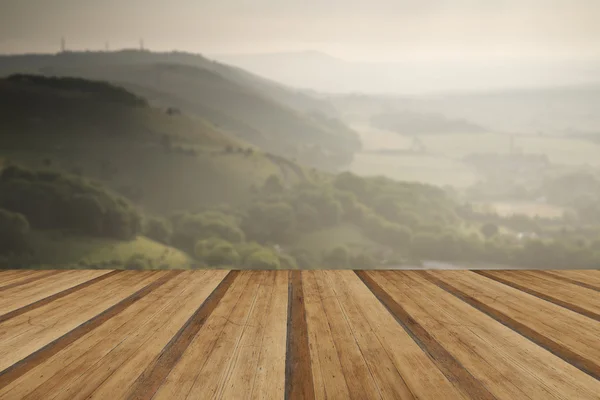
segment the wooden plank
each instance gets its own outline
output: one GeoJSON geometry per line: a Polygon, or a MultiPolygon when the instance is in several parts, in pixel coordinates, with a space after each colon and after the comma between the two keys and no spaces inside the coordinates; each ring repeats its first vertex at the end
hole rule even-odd
{"type": "Polygon", "coordinates": [[[285,381],[285,399],[311,399],[315,398],[314,387],[315,383],[311,369],[311,357],[310,357],[305,298],[302,276],[302,272],[298,271],[291,271],[289,278],[288,312],[285,381]]]}
{"type": "MultiPolygon", "coordinates": [[[[218,275],[218,279],[213,279],[208,282],[199,273],[195,280],[190,298],[181,294],[182,290],[168,295],[164,310],[156,314],[154,318],[140,316],[142,323],[138,322],[135,331],[123,339],[107,354],[94,364],[88,367],[87,371],[77,378],[66,388],[60,391],[58,396],[51,398],[58,400],[67,400],[75,398],[87,398],[104,382],[115,373],[121,371],[122,365],[144,349],[146,363],[145,368],[159,354],[179,330],[222,280],[227,272],[211,272],[207,275],[218,275]],[[179,297],[178,301],[173,301],[175,297],[179,297]],[[210,287],[205,283],[211,283],[210,287]]],[[[143,371],[138,369],[137,374],[133,374],[128,370],[123,371],[123,375],[130,377],[130,384],[125,387],[121,386],[121,393],[124,394],[140,375],[143,371]]],[[[186,289],[190,289],[189,283],[186,289]]]]}
{"type": "MultiPolygon", "coordinates": [[[[382,398],[382,394],[377,384],[349,323],[343,308],[340,303],[339,298],[333,287],[330,276],[324,271],[315,271],[314,275],[318,289],[322,307],[328,321],[334,343],[351,398],[356,399],[370,398],[368,399],[382,398]]],[[[411,395],[407,387],[403,398],[411,398],[406,396],[411,395]]]]}
{"type": "Polygon", "coordinates": [[[30,270],[8,269],[0,269],[0,284],[3,284],[6,279],[10,279],[16,276],[23,275],[31,274],[37,272],[34,270],[30,270]]]}
{"type": "Polygon", "coordinates": [[[554,284],[534,276],[518,271],[474,271],[478,274],[497,281],[548,301],[561,306],[572,311],[579,313],[600,322],[600,296],[594,291],[574,285],[566,283],[560,284],[554,284]]]}
{"type": "Polygon", "coordinates": [[[54,301],[76,292],[118,274],[123,271],[112,271],[112,272],[104,274],[57,293],[39,300],[26,306],[19,308],[0,316],[0,323],[12,318],[13,318],[41,307],[54,301]]]}
{"type": "Polygon", "coordinates": [[[56,273],[56,271],[18,271],[11,275],[4,276],[0,275],[0,292],[22,284],[25,284],[45,277],[56,273]]]}
{"type": "Polygon", "coordinates": [[[254,271],[245,290],[230,315],[217,341],[205,361],[188,394],[186,399],[220,398],[234,361],[239,351],[241,339],[244,333],[253,323],[249,318],[256,304],[259,288],[266,276],[267,271],[254,271]]]}
{"type": "MultiPolygon", "coordinates": [[[[248,272],[240,272],[237,276],[205,322],[203,327],[197,333],[171,369],[168,374],[159,387],[153,398],[157,398],[162,393],[167,393],[167,397],[185,399],[198,374],[201,367],[221,332],[233,308],[247,284],[250,276],[248,272]]],[[[127,398],[132,396],[126,395],[127,398]]]]}
{"type": "MultiPolygon", "coordinates": [[[[86,307],[84,312],[91,318],[95,315],[90,312],[89,307],[98,307],[99,299],[103,298],[107,301],[118,302],[119,298],[113,300],[109,298],[115,293],[118,297],[119,290],[125,289],[124,297],[132,293],[129,288],[135,281],[154,275],[154,273],[147,273],[141,276],[133,272],[111,277],[96,285],[12,318],[0,323],[0,370],[11,364],[6,358],[12,351],[14,356],[25,356],[29,354],[67,332],[86,320],[83,316],[79,315],[79,311],[82,307],[86,307]]],[[[99,313],[105,309],[99,309],[99,313]]]]}
{"type": "MultiPolygon", "coordinates": [[[[244,330],[226,371],[226,376],[224,385],[216,395],[217,398],[230,399],[247,398],[249,393],[253,392],[253,383],[257,375],[259,359],[268,316],[275,286],[276,271],[262,271],[263,277],[257,293],[255,301],[248,318],[248,322],[244,330]]],[[[285,347],[283,347],[280,357],[280,365],[285,368],[285,347]]],[[[285,374],[280,374],[279,378],[284,382],[285,374]]],[[[279,323],[283,322],[284,326],[288,320],[284,319],[279,323]]]]}
{"type": "MultiPolygon", "coordinates": [[[[150,277],[159,278],[148,281],[148,279],[142,279],[142,282],[147,284],[129,296],[117,302],[112,306],[101,313],[74,328],[65,334],[48,343],[34,352],[27,350],[29,355],[16,363],[9,363],[10,367],[5,369],[0,372],[0,388],[6,387],[6,385],[34,368],[74,342],[115,316],[122,312],[137,301],[150,293],[156,288],[173,278],[178,272],[172,272],[159,275],[152,275],[150,277]]],[[[121,297],[114,296],[113,299],[119,300],[121,297]]]]}
{"type": "Polygon", "coordinates": [[[97,271],[66,271],[60,274],[48,276],[40,281],[34,282],[2,292],[2,296],[0,296],[0,315],[3,315],[30,304],[87,281],[111,272],[106,270],[99,270],[97,271]]]}
{"type": "MultiPolygon", "coordinates": [[[[208,297],[224,279],[229,271],[222,270],[218,271],[208,271],[201,281],[195,280],[193,285],[187,288],[185,292],[174,298],[175,302],[171,313],[167,310],[168,319],[158,314],[155,320],[163,322],[153,334],[146,335],[149,339],[137,350],[135,354],[127,359],[118,369],[112,370],[109,378],[97,388],[89,398],[102,399],[115,396],[125,398],[127,393],[135,381],[158,355],[162,350],[191,316],[193,312],[205,302],[208,297]]],[[[193,276],[199,275],[199,271],[192,271],[193,276]]]]}
{"type": "Polygon", "coordinates": [[[465,398],[450,382],[404,330],[395,319],[373,294],[352,271],[328,271],[329,280],[356,341],[366,361],[383,398],[389,399],[432,398],[456,399],[465,398]]]}
{"type": "Polygon", "coordinates": [[[600,379],[600,323],[515,289],[473,273],[456,273],[457,271],[432,271],[423,276],[427,279],[510,328],[597,379],[600,379]]]}
{"type": "Polygon", "coordinates": [[[580,283],[588,284],[592,286],[596,289],[600,288],[600,271],[596,270],[547,270],[546,273],[565,278],[571,279],[580,283]]]}
{"type": "Polygon", "coordinates": [[[240,281],[244,281],[244,274],[237,271],[230,271],[203,303],[188,320],[185,324],[169,342],[157,357],[155,357],[149,365],[129,389],[125,397],[129,399],[149,399],[159,396],[161,386],[168,382],[168,378],[175,369],[177,365],[181,364],[183,356],[191,344],[198,338],[198,334],[205,328],[209,328],[208,324],[221,304],[227,299],[232,291],[236,289],[240,281]]]}
{"type": "Polygon", "coordinates": [[[584,281],[570,278],[562,274],[550,271],[530,271],[530,274],[540,277],[540,278],[548,280],[552,282],[565,282],[569,283],[589,289],[596,291],[600,291],[600,285],[594,285],[584,281]]]}
{"type": "Polygon", "coordinates": [[[355,271],[358,276],[390,312],[415,341],[432,359],[445,376],[452,382],[468,397],[482,399],[491,399],[495,398],[485,386],[473,376],[472,372],[468,370],[428,332],[424,326],[418,321],[396,300],[397,290],[387,279],[393,276],[382,273],[376,273],[370,274],[364,271],[355,271]]]}
{"type": "Polygon", "coordinates": [[[351,398],[350,393],[338,354],[328,320],[321,301],[315,275],[317,271],[302,271],[302,283],[304,294],[304,301],[306,312],[310,358],[312,362],[312,374],[315,387],[314,386],[315,399],[340,398],[351,398]]]}
{"type": "Polygon", "coordinates": [[[49,343],[128,296],[155,279],[158,275],[165,273],[149,272],[137,273],[133,270],[107,279],[95,285],[82,290],[6,321],[0,324],[0,370],[15,362],[49,343]]]}
{"type": "Polygon", "coordinates": [[[288,299],[289,273],[285,271],[272,272],[274,281],[269,307],[267,311],[257,368],[250,396],[251,399],[272,400],[280,399],[285,397],[286,336],[288,316],[288,299]]]}
{"type": "Polygon", "coordinates": [[[530,341],[426,280],[417,272],[403,272],[388,275],[393,286],[388,285],[387,289],[406,306],[410,313],[456,357],[462,365],[466,368],[490,390],[496,398],[530,398],[591,399],[596,397],[599,382],[530,341]]]}
{"type": "Polygon", "coordinates": [[[175,289],[181,288],[190,278],[189,272],[180,274],[140,299],[125,310],[71,344],[10,384],[0,391],[0,399],[4,396],[23,399],[28,398],[40,398],[51,399],[72,386],[73,382],[84,381],[82,377],[90,368],[100,372],[98,364],[107,354],[113,355],[122,344],[138,330],[147,331],[147,323],[155,317],[163,319],[165,306],[173,297],[170,293],[175,289]]]}

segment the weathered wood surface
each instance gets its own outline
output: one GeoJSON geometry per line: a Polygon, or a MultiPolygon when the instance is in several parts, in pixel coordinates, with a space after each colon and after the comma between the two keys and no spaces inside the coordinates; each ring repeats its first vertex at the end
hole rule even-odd
{"type": "Polygon", "coordinates": [[[186,271],[0,271],[0,399],[203,399],[207,398],[300,399],[600,399],[600,271],[246,271],[200,270],[186,271]]]}

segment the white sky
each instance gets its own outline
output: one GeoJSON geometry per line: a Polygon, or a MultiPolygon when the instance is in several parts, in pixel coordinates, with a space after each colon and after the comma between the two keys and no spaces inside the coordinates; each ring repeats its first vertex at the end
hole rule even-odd
{"type": "Polygon", "coordinates": [[[143,37],[148,48],[155,50],[170,50],[175,49],[208,54],[225,53],[254,53],[303,50],[319,50],[347,60],[380,62],[411,60],[456,63],[498,62],[581,61],[600,59],[600,0],[295,0],[65,0],[0,0],[0,53],[53,52],[59,50],[60,36],[65,36],[70,49],[103,49],[107,40],[112,48],[137,47],[139,39],[143,37]]]}

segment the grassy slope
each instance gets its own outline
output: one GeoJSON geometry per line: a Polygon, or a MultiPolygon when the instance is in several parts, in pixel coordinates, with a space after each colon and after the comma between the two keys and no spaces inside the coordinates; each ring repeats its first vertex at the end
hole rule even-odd
{"type": "Polygon", "coordinates": [[[44,268],[87,267],[102,266],[108,268],[123,268],[131,257],[143,255],[145,259],[152,261],[151,268],[189,269],[194,261],[186,254],[178,250],[141,236],[131,241],[121,241],[110,239],[76,236],[55,232],[31,232],[31,244],[35,251],[34,265],[44,268]]]}
{"type": "Polygon", "coordinates": [[[0,81],[0,115],[6,129],[0,133],[0,158],[35,168],[48,167],[72,171],[97,179],[125,195],[132,190],[140,195],[135,200],[150,211],[164,212],[232,201],[243,201],[252,185],[261,185],[270,174],[278,174],[290,183],[301,178],[283,164],[255,149],[251,154],[240,153],[237,149],[246,149],[251,146],[230,137],[204,121],[188,116],[169,116],[162,110],[149,107],[134,107],[104,101],[92,93],[52,89],[21,82],[0,81]],[[195,154],[184,154],[180,151],[167,151],[161,143],[165,135],[169,137],[174,148],[193,150],[195,154]],[[225,152],[227,146],[234,148],[233,152],[225,152]]]}
{"type": "Polygon", "coordinates": [[[331,124],[308,116],[307,112],[317,111],[331,114],[331,105],[237,69],[212,62],[200,56],[180,54],[138,52],[133,51],[112,53],[82,53],[41,56],[0,57],[0,74],[27,71],[41,72],[48,75],[79,76],[87,78],[107,80],[124,85],[164,106],[175,106],[217,124],[222,128],[249,142],[281,155],[290,156],[300,148],[301,153],[295,155],[304,162],[329,167],[349,161],[350,154],[360,146],[355,133],[342,125],[331,124]],[[316,144],[328,152],[327,156],[318,157],[318,153],[305,148],[316,144]]]}

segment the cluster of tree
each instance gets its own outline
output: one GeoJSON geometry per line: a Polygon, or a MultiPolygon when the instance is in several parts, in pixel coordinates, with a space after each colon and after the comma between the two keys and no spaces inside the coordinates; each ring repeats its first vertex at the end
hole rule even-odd
{"type": "Polygon", "coordinates": [[[378,261],[372,256],[365,253],[361,253],[354,255],[345,247],[341,246],[338,246],[324,253],[323,258],[324,265],[329,269],[342,269],[346,268],[361,269],[367,269],[376,267],[378,265],[378,261]]]}
{"type": "Polygon", "coordinates": [[[26,218],[21,214],[8,211],[4,209],[0,208],[0,255],[11,254],[20,254],[28,250],[27,237],[29,230],[29,224],[26,218]]]}
{"type": "MultiPolygon", "coordinates": [[[[410,252],[413,234],[418,232],[435,230],[459,219],[452,210],[452,204],[443,191],[426,185],[397,183],[384,178],[361,178],[349,173],[344,173],[327,182],[315,183],[302,183],[286,189],[277,176],[271,176],[257,192],[253,201],[227,220],[228,229],[241,229],[245,238],[263,245],[280,245],[293,247],[296,239],[303,234],[348,222],[358,226],[367,237],[383,245],[408,253],[410,252]]],[[[337,258],[336,265],[345,267],[363,265],[376,266],[376,262],[370,254],[355,254],[335,248],[338,255],[345,252],[347,256],[337,258]]],[[[323,261],[327,264],[337,257],[326,252],[322,260],[315,260],[313,256],[299,248],[291,253],[299,266],[314,266],[316,262],[323,261]]],[[[235,244],[239,241],[239,234],[234,241],[220,233],[216,236],[235,244]]],[[[188,249],[195,240],[202,239],[199,233],[185,243],[188,249]]],[[[201,228],[205,235],[214,235],[215,231],[201,228]]],[[[207,214],[202,212],[193,218],[205,218],[207,214]]],[[[226,214],[220,214],[220,219],[224,220],[226,214]]]]}
{"type": "Polygon", "coordinates": [[[23,215],[32,228],[41,229],[51,229],[72,230],[86,235],[124,239],[132,238],[141,231],[141,215],[127,200],[108,191],[101,186],[87,181],[81,178],[50,171],[33,171],[15,166],[9,166],[0,173],[0,207],[23,215]]]}
{"type": "Polygon", "coordinates": [[[600,264],[600,239],[590,240],[579,238],[575,240],[569,237],[541,238],[529,238],[519,239],[511,235],[504,235],[499,233],[493,224],[485,224],[481,230],[487,237],[475,234],[465,234],[449,231],[441,233],[422,233],[414,236],[411,249],[411,254],[415,259],[454,262],[464,262],[485,263],[536,268],[564,268],[568,267],[587,268],[597,268],[600,264]]]}
{"type": "Polygon", "coordinates": [[[547,227],[559,225],[561,220],[537,217],[529,217],[525,215],[517,214],[506,216],[502,216],[495,212],[488,212],[476,211],[471,204],[466,204],[456,208],[456,212],[462,219],[483,224],[492,224],[498,226],[502,226],[517,232],[528,232],[538,234],[542,234],[547,227]]]}
{"type": "Polygon", "coordinates": [[[133,106],[147,106],[148,104],[145,99],[134,94],[121,87],[113,85],[107,82],[68,77],[47,77],[40,75],[15,74],[6,78],[7,81],[16,84],[25,84],[40,87],[90,94],[105,101],[116,102],[126,105],[133,106]]]}
{"type": "Polygon", "coordinates": [[[212,238],[201,240],[196,243],[194,254],[199,260],[209,266],[241,266],[244,268],[277,269],[281,268],[290,269],[298,268],[295,259],[290,255],[283,253],[276,249],[268,246],[263,246],[254,242],[240,243],[234,244],[220,238],[212,237],[212,238]]]}

